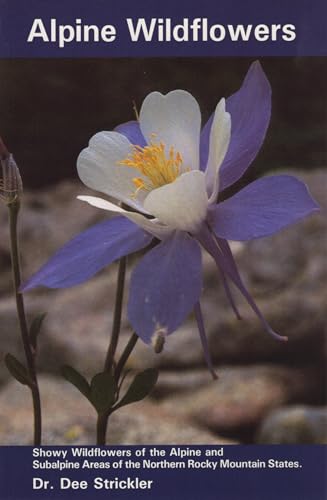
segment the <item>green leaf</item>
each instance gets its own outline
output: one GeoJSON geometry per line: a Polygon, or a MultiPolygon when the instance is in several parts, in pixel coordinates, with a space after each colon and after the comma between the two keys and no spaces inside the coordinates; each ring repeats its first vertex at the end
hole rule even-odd
{"type": "Polygon", "coordinates": [[[5,357],[5,363],[7,367],[8,370],[15,379],[19,382],[24,385],[31,386],[33,382],[32,381],[25,366],[12,355],[9,352],[5,357]]]}
{"type": "Polygon", "coordinates": [[[37,338],[41,328],[43,321],[46,317],[46,313],[41,313],[39,314],[33,318],[29,331],[30,340],[33,347],[36,348],[37,342],[37,338]]]}
{"type": "Polygon", "coordinates": [[[153,389],[157,381],[159,373],[157,369],[153,368],[150,368],[136,375],[125,395],[120,401],[114,409],[117,409],[123,406],[139,401],[143,399],[149,395],[153,389]]]}
{"type": "Polygon", "coordinates": [[[114,403],[116,398],[117,386],[116,382],[113,375],[108,372],[101,372],[94,376],[91,382],[91,389],[90,400],[96,409],[99,414],[104,413],[110,409],[114,403]]]}
{"type": "Polygon", "coordinates": [[[61,370],[63,377],[69,382],[73,385],[88,399],[90,399],[90,395],[91,391],[90,386],[86,379],[76,370],[72,367],[67,365],[64,365],[61,370]]]}

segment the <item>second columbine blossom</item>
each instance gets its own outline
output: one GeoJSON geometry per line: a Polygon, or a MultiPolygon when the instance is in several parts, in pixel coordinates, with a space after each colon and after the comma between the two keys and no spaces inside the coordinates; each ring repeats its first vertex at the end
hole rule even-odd
{"type": "Polygon", "coordinates": [[[110,196],[134,210],[130,211],[99,197],[79,196],[81,200],[118,215],[80,234],[64,247],[25,284],[24,291],[39,285],[56,288],[70,286],[83,282],[100,269],[118,258],[146,247],[155,236],[159,243],[145,254],[133,272],[129,292],[128,317],[137,334],[146,342],[161,345],[167,335],[175,331],[190,312],[194,310],[207,363],[213,372],[205,334],[200,305],[202,282],[201,246],[213,257],[221,274],[223,284],[234,311],[238,314],[229,286],[229,280],[239,289],[259,318],[266,330],[278,337],[266,322],[242,281],[229,247],[228,240],[246,240],[270,235],[319,208],[310,196],[305,185],[295,178],[285,175],[266,177],[254,182],[227,200],[217,204],[218,193],[239,179],[253,160],[263,142],[270,118],[271,96],[270,85],[259,63],[253,63],[240,90],[226,100],[220,100],[213,115],[201,131],[201,115],[197,101],[187,92],[178,89],[164,96],[157,92],[149,94],[141,107],[139,120],[121,125],[115,131],[97,133],[78,157],[78,173],[85,185],[110,196]]]}

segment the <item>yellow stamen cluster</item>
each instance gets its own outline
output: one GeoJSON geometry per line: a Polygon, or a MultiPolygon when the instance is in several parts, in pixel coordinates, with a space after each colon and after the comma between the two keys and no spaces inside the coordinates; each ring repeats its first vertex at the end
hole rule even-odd
{"type": "Polygon", "coordinates": [[[136,187],[136,191],[134,195],[135,197],[140,189],[150,191],[154,189],[165,185],[174,182],[181,173],[181,169],[183,161],[180,153],[175,151],[171,146],[167,155],[164,143],[156,143],[150,142],[150,144],[144,147],[135,145],[130,155],[125,159],[119,162],[119,165],[131,167],[136,169],[148,179],[146,180],[137,176],[132,180],[136,187]]]}

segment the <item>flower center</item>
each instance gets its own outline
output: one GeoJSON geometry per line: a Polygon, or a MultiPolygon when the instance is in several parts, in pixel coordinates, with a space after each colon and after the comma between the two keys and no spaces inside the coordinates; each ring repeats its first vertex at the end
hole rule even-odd
{"type": "Polygon", "coordinates": [[[180,152],[175,152],[174,147],[170,147],[169,151],[166,152],[166,147],[162,142],[158,143],[150,142],[150,144],[144,147],[134,145],[131,153],[123,160],[118,164],[134,168],[147,177],[147,180],[139,177],[132,178],[137,190],[134,194],[135,197],[140,190],[150,191],[154,189],[165,185],[174,182],[181,173],[181,169],[183,161],[180,152]]]}

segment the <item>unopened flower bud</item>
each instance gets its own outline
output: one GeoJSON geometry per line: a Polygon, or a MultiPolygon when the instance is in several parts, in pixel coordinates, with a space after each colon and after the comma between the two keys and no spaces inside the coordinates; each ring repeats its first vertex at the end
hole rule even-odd
{"type": "Polygon", "coordinates": [[[2,177],[0,180],[0,196],[7,205],[15,203],[19,204],[19,197],[23,190],[23,186],[22,181],[18,167],[11,153],[9,153],[6,147],[1,138],[0,139],[0,159],[2,170],[2,177]]]}

